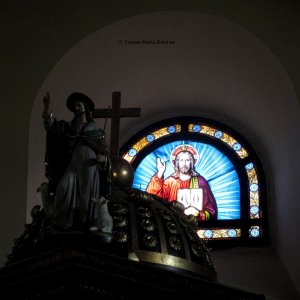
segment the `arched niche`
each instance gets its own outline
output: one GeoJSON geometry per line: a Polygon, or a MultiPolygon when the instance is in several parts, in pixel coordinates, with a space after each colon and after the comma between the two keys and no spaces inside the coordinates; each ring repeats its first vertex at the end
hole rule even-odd
{"type": "MultiPolygon", "coordinates": [[[[273,53],[255,36],[243,28],[221,17],[199,13],[182,11],[172,11],[145,14],[121,20],[100,29],[80,41],[60,59],[44,81],[36,97],[32,110],[29,132],[27,221],[30,221],[30,209],[42,200],[36,189],[45,180],[43,167],[45,146],[45,134],[41,122],[42,98],[46,92],[50,90],[54,115],[58,118],[72,118],[65,106],[66,97],[73,91],[80,91],[89,95],[94,100],[97,107],[107,108],[111,103],[111,95],[113,91],[122,91],[122,107],[141,107],[143,115],[139,118],[122,119],[120,141],[121,145],[142,128],[156,121],[181,115],[199,115],[212,118],[238,130],[251,143],[266,166],[266,171],[271,190],[270,209],[275,219],[277,213],[287,214],[297,210],[290,205],[297,197],[297,189],[289,186],[297,186],[296,171],[292,166],[298,156],[299,144],[295,138],[299,131],[299,109],[295,93],[285,71],[273,53]],[[285,178],[289,178],[289,185],[280,185],[285,178]],[[278,200],[283,198],[287,199],[288,204],[278,200]],[[288,153],[288,158],[282,159],[288,153]]],[[[96,120],[100,127],[104,125],[104,120],[96,120]]],[[[110,130],[108,121],[107,133],[109,138],[110,130]]],[[[287,223],[281,232],[289,228],[287,223]]]]}

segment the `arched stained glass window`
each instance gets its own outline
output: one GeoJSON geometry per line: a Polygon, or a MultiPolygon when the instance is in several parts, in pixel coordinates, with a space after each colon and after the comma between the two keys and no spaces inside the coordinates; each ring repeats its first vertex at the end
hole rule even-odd
{"type": "Polygon", "coordinates": [[[186,214],[194,214],[198,221],[198,236],[214,245],[227,243],[239,245],[265,244],[268,240],[266,205],[267,189],[263,169],[258,157],[248,142],[235,131],[223,124],[203,118],[195,117],[179,117],[158,122],[144,129],[131,138],[121,149],[121,156],[133,166],[135,172],[133,188],[152,193],[172,201],[180,201],[184,205],[186,214]],[[186,177],[180,177],[186,172],[194,175],[186,177]],[[186,156],[178,154],[185,151],[186,156]],[[190,178],[187,180],[180,180],[180,178],[190,178]],[[159,176],[159,166],[162,170],[159,176]]]}

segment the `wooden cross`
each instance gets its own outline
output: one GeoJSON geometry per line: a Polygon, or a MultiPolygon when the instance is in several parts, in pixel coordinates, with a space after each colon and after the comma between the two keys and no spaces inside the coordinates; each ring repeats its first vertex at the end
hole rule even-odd
{"type": "Polygon", "coordinates": [[[112,97],[112,109],[95,109],[93,112],[93,118],[111,118],[111,131],[110,152],[111,156],[119,156],[119,140],[120,118],[123,117],[136,117],[140,116],[141,108],[121,108],[121,92],[113,92],[112,97]]]}

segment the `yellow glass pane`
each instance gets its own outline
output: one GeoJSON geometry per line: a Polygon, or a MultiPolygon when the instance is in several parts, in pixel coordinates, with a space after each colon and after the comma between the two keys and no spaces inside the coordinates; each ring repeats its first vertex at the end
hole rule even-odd
{"type": "MultiPolygon", "coordinates": [[[[233,145],[238,143],[233,137],[228,134],[223,132],[222,136],[218,139],[220,140],[226,144],[231,148],[233,147],[233,145]]],[[[215,134],[218,130],[215,128],[202,124],[200,124],[201,128],[200,132],[197,133],[204,134],[214,137],[215,137],[215,134]]],[[[244,147],[241,146],[241,149],[237,150],[234,150],[240,158],[244,158],[248,156],[249,155],[247,151],[244,147]]],[[[192,123],[188,125],[188,128],[189,132],[194,132],[193,127],[198,124],[195,124],[192,123]]]]}
{"type": "Polygon", "coordinates": [[[225,228],[227,229],[201,229],[197,231],[198,236],[202,239],[226,239],[237,238],[241,237],[241,229],[239,228],[229,228],[231,229],[225,228]]]}
{"type": "Polygon", "coordinates": [[[255,219],[260,217],[261,212],[260,207],[259,188],[256,188],[258,189],[254,191],[250,189],[250,188],[252,184],[256,184],[258,187],[258,180],[256,170],[253,166],[253,168],[249,170],[247,168],[247,174],[249,182],[249,188],[250,204],[250,208],[249,215],[251,219],[255,219]],[[251,210],[251,207],[257,208],[252,210],[251,210]]]}
{"type": "Polygon", "coordinates": [[[130,150],[134,149],[136,152],[135,156],[129,155],[129,151],[122,156],[124,159],[131,163],[139,152],[144,148],[150,144],[151,142],[148,141],[147,138],[150,135],[152,135],[154,139],[153,140],[153,141],[158,139],[162,137],[170,134],[177,133],[181,131],[181,125],[177,124],[178,125],[172,125],[175,127],[175,131],[171,133],[167,131],[170,126],[164,127],[150,133],[146,136],[142,138],[136,143],[132,146],[130,150]]]}

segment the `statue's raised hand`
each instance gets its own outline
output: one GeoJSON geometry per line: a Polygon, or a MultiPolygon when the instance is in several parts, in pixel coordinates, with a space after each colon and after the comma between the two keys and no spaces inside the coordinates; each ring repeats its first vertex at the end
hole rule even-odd
{"type": "Polygon", "coordinates": [[[45,119],[49,119],[51,115],[50,100],[50,94],[51,93],[47,92],[43,99],[44,109],[43,114],[43,118],[45,119]]]}

